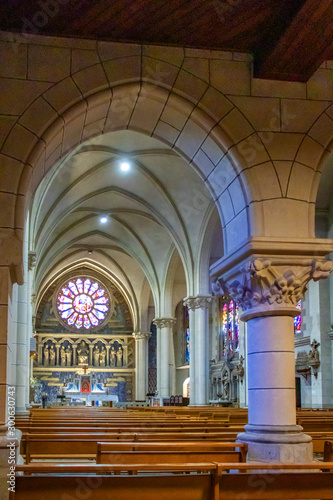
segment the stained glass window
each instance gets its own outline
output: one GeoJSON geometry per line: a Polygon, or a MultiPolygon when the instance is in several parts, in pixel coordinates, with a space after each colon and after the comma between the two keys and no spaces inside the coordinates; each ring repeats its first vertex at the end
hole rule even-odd
{"type": "Polygon", "coordinates": [[[78,278],[68,282],[61,290],[58,296],[57,305],[58,311],[61,317],[68,325],[77,329],[84,329],[88,330],[97,326],[104,321],[109,310],[109,299],[106,292],[102,287],[100,283],[87,278],[84,279],[78,278]]]}
{"type": "Polygon", "coordinates": [[[294,317],[294,333],[297,334],[301,333],[302,321],[302,314],[301,316],[302,308],[302,303],[300,300],[296,306],[300,313],[298,316],[294,317]]]}
{"type": "Polygon", "coordinates": [[[238,304],[233,301],[224,297],[220,297],[219,300],[220,322],[219,345],[219,355],[220,359],[229,354],[232,354],[239,351],[239,317],[238,304]]]}
{"type": "Polygon", "coordinates": [[[190,355],[190,339],[189,318],[189,312],[188,308],[184,305],[183,311],[184,317],[183,315],[185,339],[184,337],[185,342],[184,363],[187,364],[189,363],[190,355]]]}

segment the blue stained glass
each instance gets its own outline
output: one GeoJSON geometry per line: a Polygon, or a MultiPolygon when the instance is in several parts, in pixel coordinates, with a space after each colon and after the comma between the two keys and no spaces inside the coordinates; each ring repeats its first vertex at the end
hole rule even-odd
{"type": "Polygon", "coordinates": [[[75,313],[71,316],[69,317],[71,318],[68,318],[67,322],[69,325],[73,325],[75,322],[77,318],[78,314],[79,313],[75,313]]]}
{"type": "Polygon", "coordinates": [[[105,314],[104,314],[101,312],[95,309],[94,308],[93,312],[96,317],[100,320],[103,320],[105,318],[105,314]]]}
{"type": "Polygon", "coordinates": [[[103,297],[99,298],[95,300],[95,304],[106,304],[108,302],[108,298],[106,297],[103,297]]]}
{"type": "MultiPolygon", "coordinates": [[[[302,321],[302,316],[300,313],[298,316],[294,317],[294,333],[297,334],[301,333],[302,321]]],[[[300,300],[296,306],[296,307],[300,312],[301,314],[302,310],[302,304],[300,300]]]]}
{"type": "Polygon", "coordinates": [[[81,279],[80,278],[76,280],[76,285],[79,292],[79,293],[83,293],[83,283],[81,279]]]}
{"type": "Polygon", "coordinates": [[[186,330],[186,361],[189,362],[190,356],[190,332],[188,327],[186,330]]]}
{"type": "Polygon", "coordinates": [[[71,308],[72,308],[72,303],[68,303],[70,304],[59,304],[58,306],[58,310],[61,311],[65,311],[71,308]]]}
{"type": "Polygon", "coordinates": [[[88,293],[89,289],[91,285],[91,281],[90,279],[86,279],[84,282],[84,293],[88,293]]]}
{"type": "Polygon", "coordinates": [[[108,307],[106,305],[102,305],[96,304],[93,312],[95,312],[96,309],[102,312],[106,312],[108,311],[108,307]]]}
{"type": "Polygon", "coordinates": [[[76,328],[78,329],[82,328],[82,315],[79,315],[75,324],[76,328]]]}
{"type": "Polygon", "coordinates": [[[92,325],[97,326],[99,322],[97,318],[91,313],[88,314],[90,320],[92,324],[92,325]]]}
{"type": "Polygon", "coordinates": [[[96,282],[92,284],[89,291],[89,295],[92,296],[94,293],[99,287],[98,282],[97,284],[96,282]]]}
{"type": "Polygon", "coordinates": [[[69,318],[74,311],[72,308],[68,310],[67,310],[61,314],[61,316],[64,320],[65,319],[69,318]]]}
{"type": "Polygon", "coordinates": [[[70,303],[71,305],[72,301],[70,298],[63,295],[58,297],[59,302],[64,303],[70,303]]]}
{"type": "Polygon", "coordinates": [[[77,288],[75,284],[76,283],[70,282],[69,281],[68,286],[69,288],[74,295],[74,296],[78,294],[79,293],[77,288]]]}

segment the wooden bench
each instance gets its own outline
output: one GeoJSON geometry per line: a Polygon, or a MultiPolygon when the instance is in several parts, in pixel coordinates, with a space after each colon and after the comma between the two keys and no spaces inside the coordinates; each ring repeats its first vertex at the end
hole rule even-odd
{"type": "Polygon", "coordinates": [[[333,441],[325,441],[324,448],[324,461],[327,462],[333,462],[333,441]]]}
{"type": "Polygon", "coordinates": [[[238,463],[246,461],[247,445],[242,443],[201,443],[191,442],[143,443],[122,443],[102,442],[97,444],[97,450],[96,463],[101,464],[129,464],[178,463],[219,462],[231,462],[238,463]]]}
{"type": "Polygon", "coordinates": [[[17,466],[17,472],[26,474],[16,476],[15,494],[10,492],[10,500],[56,500],[67,498],[80,498],[84,495],[95,500],[132,500],[133,496],[138,500],[168,500],[172,498],[176,500],[231,500],[304,499],[312,499],[331,500],[333,489],[333,462],[313,464],[236,464],[232,463],[220,464],[185,464],[123,465],[109,466],[105,465],[71,464],[32,464],[24,466],[17,466]],[[244,474],[227,474],[226,471],[231,469],[246,470],[244,474]],[[313,472],[325,468],[331,472],[313,472]],[[119,476],[120,472],[128,474],[119,476]],[[312,473],[305,473],[309,469],[312,473]],[[249,471],[261,471],[257,473],[249,471]]]}
{"type": "Polygon", "coordinates": [[[95,459],[97,452],[97,442],[116,441],[154,441],[159,442],[178,441],[182,442],[187,440],[194,441],[232,441],[230,434],[212,433],[153,433],[104,433],[76,434],[67,433],[39,434],[27,434],[21,444],[21,453],[25,458],[27,464],[33,459],[52,458],[76,458],[95,459]]]}

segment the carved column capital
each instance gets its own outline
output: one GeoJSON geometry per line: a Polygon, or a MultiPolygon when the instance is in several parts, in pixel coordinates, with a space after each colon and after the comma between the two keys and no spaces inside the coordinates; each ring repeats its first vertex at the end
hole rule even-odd
{"type": "Polygon", "coordinates": [[[196,296],[189,296],[184,299],[183,304],[188,307],[188,309],[192,310],[200,308],[208,308],[210,303],[212,302],[213,298],[211,295],[198,295],[196,296]]]}
{"type": "Polygon", "coordinates": [[[36,266],[37,257],[36,256],[36,252],[30,251],[29,251],[28,256],[28,269],[29,271],[33,270],[36,266]]]}
{"type": "Polygon", "coordinates": [[[176,321],[176,319],[174,318],[170,318],[164,317],[162,318],[155,318],[153,321],[157,328],[165,328],[167,327],[172,328],[176,321]]]}
{"type": "Polygon", "coordinates": [[[213,283],[212,290],[215,295],[227,294],[239,304],[243,311],[242,319],[246,321],[256,316],[283,315],[297,316],[298,312],[296,306],[306,291],[308,282],[313,279],[315,281],[328,277],[332,271],[333,265],[331,261],[319,259],[296,259],[290,258],[289,262],[281,258],[274,258],[268,259],[251,257],[237,266],[213,283]]]}
{"type": "Polygon", "coordinates": [[[149,339],[151,335],[151,332],[136,332],[132,333],[132,336],[136,341],[139,340],[149,339]]]}

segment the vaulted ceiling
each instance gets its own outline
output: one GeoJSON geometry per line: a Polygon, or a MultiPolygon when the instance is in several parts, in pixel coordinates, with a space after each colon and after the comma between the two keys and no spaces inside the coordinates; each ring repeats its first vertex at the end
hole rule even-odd
{"type": "MultiPolygon", "coordinates": [[[[216,211],[212,198],[194,169],[175,152],[157,140],[132,131],[117,131],[87,141],[51,169],[38,187],[32,207],[30,240],[37,256],[36,279],[36,288],[63,270],[83,263],[107,268],[129,299],[130,307],[133,311],[142,301],[147,289],[151,290],[156,308],[170,278],[170,271],[173,281],[183,282],[180,299],[192,288],[193,271],[208,218],[216,211]],[[200,193],[200,210],[193,208],[193,197],[200,193]],[[126,160],[130,166],[129,171],[123,171],[120,164],[126,160]]],[[[165,304],[160,304],[161,313],[172,312],[165,310],[165,304]]],[[[170,295],[171,301],[176,299],[170,295]]]]}
{"type": "Polygon", "coordinates": [[[326,59],[333,59],[333,0],[139,0],[42,0],[36,3],[29,0],[1,0],[0,5],[0,29],[20,33],[96,39],[104,40],[181,46],[211,49],[244,51],[254,53],[254,77],[305,82],[326,59]]]}

